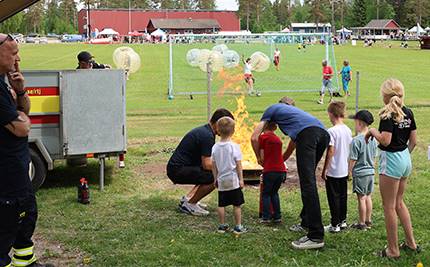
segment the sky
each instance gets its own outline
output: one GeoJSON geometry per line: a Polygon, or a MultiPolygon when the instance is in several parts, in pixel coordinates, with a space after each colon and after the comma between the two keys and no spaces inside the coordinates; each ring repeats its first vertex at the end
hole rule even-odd
{"type": "Polygon", "coordinates": [[[218,10],[234,10],[234,11],[238,10],[238,6],[236,0],[216,0],[216,5],[218,10]]]}

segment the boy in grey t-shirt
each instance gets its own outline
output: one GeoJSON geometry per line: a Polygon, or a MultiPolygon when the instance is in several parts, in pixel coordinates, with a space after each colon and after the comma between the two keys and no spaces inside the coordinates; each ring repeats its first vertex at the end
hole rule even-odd
{"type": "Polygon", "coordinates": [[[353,178],[353,192],[357,194],[359,217],[359,221],[350,227],[360,230],[365,230],[370,229],[371,225],[372,205],[371,193],[373,192],[374,186],[374,177],[375,173],[374,166],[374,160],[376,156],[377,142],[371,138],[367,144],[365,140],[365,136],[368,131],[368,127],[372,124],[374,120],[372,114],[366,110],[360,110],[353,118],[355,121],[355,129],[358,134],[352,141],[350,150],[349,173],[353,178]]]}

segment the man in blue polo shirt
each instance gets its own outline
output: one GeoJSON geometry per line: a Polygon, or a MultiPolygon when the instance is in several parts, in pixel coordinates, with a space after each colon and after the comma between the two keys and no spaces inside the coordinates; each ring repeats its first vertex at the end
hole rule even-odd
{"type": "Polygon", "coordinates": [[[294,106],[294,101],[290,98],[284,97],[278,103],[267,108],[262,117],[260,122],[256,127],[252,136],[251,140],[254,151],[259,162],[261,162],[259,150],[258,138],[262,133],[268,122],[275,122],[283,133],[291,138],[287,148],[283,156],[285,161],[289,158],[295,149],[296,151],[296,157],[303,207],[302,211],[300,215],[302,222],[297,225],[293,225],[289,230],[296,231],[301,231],[308,230],[308,234],[296,241],[292,242],[293,247],[297,249],[314,249],[324,247],[324,230],[323,226],[315,173],[317,165],[320,160],[330,141],[330,137],[321,122],[313,116],[294,106]]]}
{"type": "Polygon", "coordinates": [[[167,174],[170,180],[175,184],[179,184],[194,185],[193,189],[186,195],[181,198],[179,206],[180,211],[190,215],[201,216],[205,216],[210,213],[204,208],[207,206],[199,202],[203,198],[214,190],[214,178],[212,172],[212,161],[211,156],[212,152],[212,148],[215,143],[215,137],[217,133],[216,123],[221,118],[226,116],[235,119],[229,110],[221,108],[216,110],[207,124],[196,128],[187,133],[181,141],[171,157],[167,165],[167,174]]]}

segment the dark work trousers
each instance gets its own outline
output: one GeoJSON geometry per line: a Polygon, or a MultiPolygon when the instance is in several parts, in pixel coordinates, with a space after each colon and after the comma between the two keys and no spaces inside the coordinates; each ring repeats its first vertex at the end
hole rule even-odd
{"type": "Polygon", "coordinates": [[[263,206],[262,219],[272,219],[278,220],[276,219],[281,219],[281,214],[280,201],[278,192],[282,184],[286,177],[286,172],[268,172],[263,174],[263,189],[262,196],[263,206]],[[270,212],[270,208],[271,204],[273,206],[273,219],[272,217],[270,212]]]}
{"type": "Polygon", "coordinates": [[[297,166],[300,183],[301,195],[303,206],[300,216],[302,220],[301,225],[309,230],[307,237],[314,240],[321,240],[324,236],[324,230],[322,222],[322,218],[315,171],[316,172],[317,164],[321,159],[330,141],[330,137],[327,131],[318,127],[309,127],[301,131],[298,135],[295,141],[296,145],[296,152],[297,166]]]}
{"type": "Polygon", "coordinates": [[[32,236],[34,232],[38,214],[35,196],[32,192],[28,197],[20,198],[0,199],[0,212],[1,216],[0,223],[0,266],[6,266],[11,263],[11,259],[8,255],[12,248],[15,250],[29,250],[30,252],[26,253],[25,256],[20,256],[19,253],[15,253],[14,258],[24,261],[30,261],[31,259],[35,260],[32,250],[33,247],[32,236]]]}
{"type": "Polygon", "coordinates": [[[336,226],[346,220],[347,214],[347,185],[348,177],[336,178],[327,176],[326,185],[326,190],[331,216],[331,225],[336,226]]]}

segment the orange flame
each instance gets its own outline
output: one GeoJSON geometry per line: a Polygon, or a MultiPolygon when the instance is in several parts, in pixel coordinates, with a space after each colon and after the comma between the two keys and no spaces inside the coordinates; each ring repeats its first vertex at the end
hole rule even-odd
{"type": "Polygon", "coordinates": [[[244,169],[254,170],[262,168],[257,162],[251,143],[251,136],[253,132],[255,124],[249,116],[245,102],[245,91],[242,90],[242,86],[244,82],[243,69],[240,67],[230,70],[221,70],[218,72],[217,79],[222,80],[223,84],[218,91],[218,96],[223,96],[226,92],[241,93],[241,95],[236,98],[237,106],[236,111],[233,112],[236,122],[235,133],[232,139],[235,142],[240,145],[243,157],[242,164],[244,169]]]}

